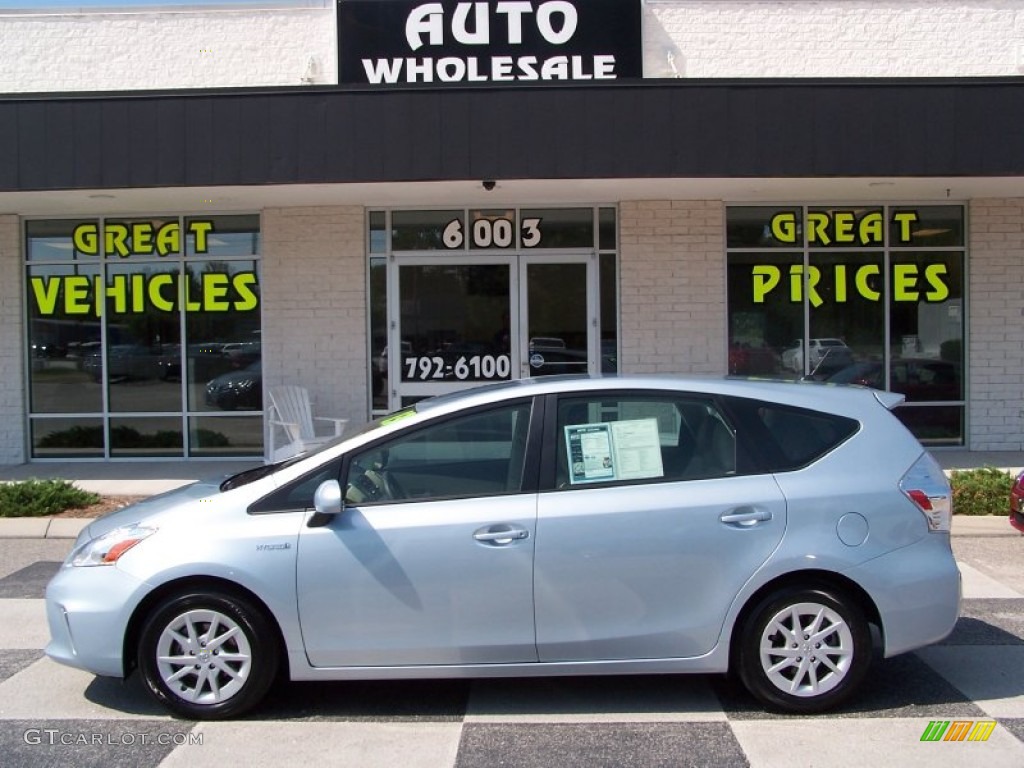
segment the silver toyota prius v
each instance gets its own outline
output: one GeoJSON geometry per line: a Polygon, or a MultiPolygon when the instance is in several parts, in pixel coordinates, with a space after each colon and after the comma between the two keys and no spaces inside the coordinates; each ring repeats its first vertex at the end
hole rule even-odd
{"type": "Polygon", "coordinates": [[[626,376],[549,378],[510,382],[423,401],[311,453],[212,483],[200,482],[115,512],[88,525],[46,592],[51,659],[101,675],[123,677],[137,669],[150,693],[178,715],[192,719],[232,718],[258,705],[278,676],[297,681],[321,680],[734,672],[756,698],[772,710],[809,714],[839,705],[862,683],[875,649],[889,657],[944,639],[959,617],[960,576],[950,548],[951,490],[935,461],[890,412],[903,396],[855,386],[801,382],[626,376]]]}

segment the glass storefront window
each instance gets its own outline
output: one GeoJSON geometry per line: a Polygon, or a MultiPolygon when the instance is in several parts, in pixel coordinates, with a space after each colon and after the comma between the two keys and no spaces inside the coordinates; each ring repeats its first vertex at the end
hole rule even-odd
{"type": "Polygon", "coordinates": [[[102,419],[76,416],[58,418],[35,418],[30,420],[32,455],[38,458],[66,459],[85,458],[100,458],[104,457],[105,433],[102,419]]]}
{"type": "Polygon", "coordinates": [[[726,232],[727,238],[727,248],[786,248],[803,247],[803,223],[800,209],[795,207],[783,208],[746,206],[732,208],[728,211],[726,232]]]}
{"type": "Polygon", "coordinates": [[[466,241],[465,234],[465,212],[461,210],[411,210],[407,211],[396,211],[391,214],[391,229],[392,251],[444,250],[463,247],[466,241]]]}
{"type": "Polygon", "coordinates": [[[802,269],[802,256],[798,254],[771,252],[732,253],[729,258],[727,283],[729,315],[728,371],[734,375],[776,376],[783,370],[803,371],[803,357],[798,342],[804,334],[803,311],[799,293],[794,293],[793,278],[797,270],[802,269]]]}
{"type": "Polygon", "coordinates": [[[382,211],[374,211],[369,213],[368,218],[369,246],[369,252],[372,254],[381,254],[387,251],[386,213],[382,211]]]}
{"type": "MultiPolygon", "coordinates": [[[[884,269],[881,254],[842,251],[813,252],[806,279],[807,301],[810,317],[810,330],[806,353],[808,360],[808,375],[821,381],[859,362],[883,360],[885,341],[884,269]]],[[[791,369],[802,374],[803,368],[794,365],[791,369]]]]}
{"type": "Polygon", "coordinates": [[[411,382],[448,381],[478,382],[504,380],[511,377],[509,320],[510,270],[507,265],[425,265],[401,267],[399,277],[402,338],[400,354],[400,379],[411,382]]]}
{"type": "Polygon", "coordinates": [[[618,356],[618,286],[616,256],[612,253],[601,254],[599,263],[600,317],[601,336],[600,343],[601,364],[600,369],[602,373],[615,373],[619,371],[618,356]]]}
{"type": "Polygon", "coordinates": [[[373,410],[382,410],[387,408],[388,398],[387,386],[388,374],[387,345],[387,277],[386,260],[382,258],[371,258],[369,274],[370,342],[370,374],[372,405],[373,410]]]}
{"type": "Polygon", "coordinates": [[[26,258],[30,261],[60,262],[65,261],[98,261],[100,234],[98,221],[93,220],[52,220],[26,222],[26,258]]]}
{"type": "Polygon", "coordinates": [[[258,310],[260,294],[257,262],[241,259],[230,261],[189,262],[186,268],[186,289],[188,300],[185,324],[190,343],[185,351],[189,404],[190,411],[214,411],[263,410],[262,392],[260,319],[258,310]]]}
{"type": "Polygon", "coordinates": [[[260,253],[260,240],[259,219],[258,215],[224,215],[198,218],[194,217],[186,218],[184,223],[185,231],[186,255],[190,257],[205,258],[254,257],[260,253]]]}
{"type": "Polygon", "coordinates": [[[30,416],[34,457],[118,457],[141,456],[258,455],[262,453],[262,426],[254,432],[235,412],[262,411],[262,380],[260,374],[259,216],[253,214],[201,217],[158,216],[145,218],[38,221],[26,222],[30,416]],[[204,420],[204,429],[183,429],[190,412],[207,412],[221,416],[204,420]]]}
{"type": "Polygon", "coordinates": [[[924,443],[958,446],[964,442],[965,357],[964,346],[964,215],[962,206],[901,206],[734,206],[727,210],[729,351],[729,373],[811,378],[833,382],[858,384],[905,394],[907,404],[896,413],[924,443]],[[762,249],[788,243],[791,249],[786,254],[762,249]]]}
{"type": "Polygon", "coordinates": [[[28,267],[28,344],[30,375],[30,411],[37,414],[99,411],[103,408],[101,326],[95,309],[97,298],[96,287],[100,272],[98,265],[43,265],[33,264],[28,267]]]}
{"type": "Polygon", "coordinates": [[[616,210],[613,208],[601,208],[599,214],[599,248],[604,251],[615,250],[618,248],[616,224],[617,220],[616,210]]]}
{"type": "Polygon", "coordinates": [[[107,333],[102,358],[96,361],[101,367],[92,370],[94,377],[107,383],[108,409],[113,412],[164,412],[181,410],[181,363],[179,291],[180,266],[170,263],[146,263],[135,265],[118,263],[109,265],[106,270],[104,315],[107,333]]]}
{"type": "Polygon", "coordinates": [[[521,229],[523,230],[523,247],[532,249],[593,248],[595,241],[594,212],[592,208],[556,208],[554,209],[523,209],[520,214],[521,229]]]}

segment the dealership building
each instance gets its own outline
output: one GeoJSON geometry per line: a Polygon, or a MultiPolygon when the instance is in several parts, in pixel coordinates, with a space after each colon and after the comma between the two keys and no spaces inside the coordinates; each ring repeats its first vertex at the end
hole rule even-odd
{"type": "Polygon", "coordinates": [[[568,372],[725,374],[862,383],[905,393],[898,415],[926,445],[988,451],[1024,449],[1024,307],[1018,282],[1024,263],[1024,0],[849,1],[697,0],[542,0],[538,1],[300,0],[187,5],[21,9],[5,0],[0,21],[0,462],[265,457],[272,427],[266,392],[283,383],[307,387],[318,415],[347,417],[353,426],[428,396],[493,381],[568,372]]]}

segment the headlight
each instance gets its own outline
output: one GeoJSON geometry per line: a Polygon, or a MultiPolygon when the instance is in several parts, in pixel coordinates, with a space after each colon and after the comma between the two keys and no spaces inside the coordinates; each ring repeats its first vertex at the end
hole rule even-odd
{"type": "Polygon", "coordinates": [[[66,561],[68,566],[82,566],[113,565],[126,552],[136,545],[156,532],[156,528],[137,525],[132,525],[115,529],[83,544],[71,553],[66,561]]]}

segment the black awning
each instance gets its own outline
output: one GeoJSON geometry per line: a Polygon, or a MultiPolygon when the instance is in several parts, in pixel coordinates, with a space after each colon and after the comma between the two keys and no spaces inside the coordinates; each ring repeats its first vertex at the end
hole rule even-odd
{"type": "Polygon", "coordinates": [[[418,181],[494,178],[506,179],[779,177],[1024,176],[1024,78],[939,80],[778,80],[716,81],[648,80],[584,86],[371,90],[326,87],[281,89],[10,96],[0,97],[0,191],[154,187],[418,181]]]}

